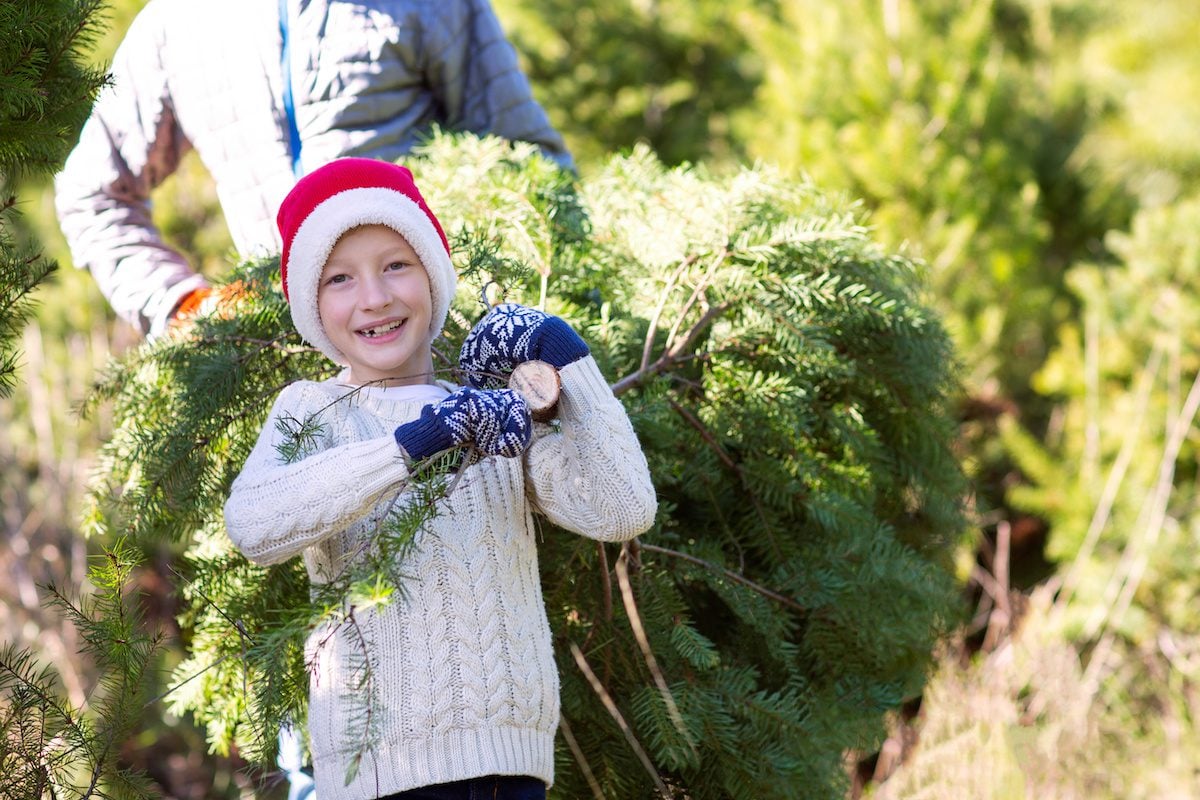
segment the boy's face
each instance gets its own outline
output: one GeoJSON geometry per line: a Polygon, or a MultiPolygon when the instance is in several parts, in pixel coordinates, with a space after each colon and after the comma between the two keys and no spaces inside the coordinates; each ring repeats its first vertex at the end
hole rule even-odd
{"type": "Polygon", "coordinates": [[[383,380],[388,385],[428,383],[432,381],[431,330],[432,301],[428,275],[417,255],[406,239],[393,229],[382,225],[369,225],[352,229],[343,235],[334,246],[322,272],[317,297],[320,320],[329,338],[348,360],[351,382],[362,383],[383,380]]]}

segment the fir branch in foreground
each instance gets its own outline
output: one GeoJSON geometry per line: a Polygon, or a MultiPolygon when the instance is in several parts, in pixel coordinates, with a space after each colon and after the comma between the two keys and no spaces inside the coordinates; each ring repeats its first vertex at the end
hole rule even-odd
{"type": "Polygon", "coordinates": [[[83,635],[83,654],[91,657],[101,670],[100,685],[87,708],[74,708],[65,700],[51,670],[35,666],[32,654],[9,646],[0,651],[0,778],[0,795],[8,800],[76,799],[114,797],[137,799],[153,797],[148,781],[120,765],[120,749],[139,723],[145,700],[143,696],[148,670],[161,642],[159,636],[145,633],[140,609],[127,595],[136,561],[133,551],[120,541],[102,555],[88,573],[97,593],[90,598],[74,601],[51,586],[52,604],[60,608],[83,635]]]}
{"type": "Polygon", "coordinates": [[[12,192],[19,176],[52,173],[62,165],[107,76],[87,65],[86,52],[100,33],[102,0],[56,0],[32,3],[6,2],[0,5],[0,231],[0,398],[12,392],[19,358],[13,343],[31,313],[30,294],[55,268],[55,264],[43,258],[36,246],[18,246],[12,230],[16,199],[12,192]]]}
{"type": "Polygon", "coordinates": [[[18,247],[10,226],[16,213],[15,198],[0,196],[0,397],[7,396],[13,389],[19,354],[8,344],[19,336],[33,309],[31,292],[56,269],[56,264],[41,257],[37,250],[29,246],[18,247]]]}
{"type": "MultiPolygon", "coordinates": [[[[424,526],[437,515],[471,459],[454,450],[413,464],[407,481],[397,487],[374,529],[348,557],[341,572],[325,583],[305,586],[307,597],[291,596],[283,606],[264,597],[274,586],[231,578],[227,560],[241,558],[229,552],[227,540],[216,558],[210,557],[211,541],[189,551],[193,577],[187,580],[187,593],[196,598],[195,649],[196,654],[176,670],[176,689],[167,693],[175,707],[188,709],[204,722],[229,704],[238,708],[242,721],[235,726],[209,729],[222,749],[237,741],[246,753],[270,757],[280,725],[303,714],[295,699],[307,693],[310,663],[297,657],[311,638],[314,655],[336,639],[349,649],[355,691],[342,698],[347,705],[346,744],[353,754],[350,781],[378,740],[378,698],[359,616],[376,612],[404,595],[404,566],[424,526]],[[215,705],[204,686],[221,686],[223,707],[215,705]],[[221,643],[217,651],[206,646],[221,643]]],[[[321,416],[332,404],[302,419],[280,419],[278,430],[283,436],[276,448],[282,461],[292,463],[318,451],[325,428],[321,416]]],[[[336,402],[353,402],[361,387],[341,395],[336,402]]]]}

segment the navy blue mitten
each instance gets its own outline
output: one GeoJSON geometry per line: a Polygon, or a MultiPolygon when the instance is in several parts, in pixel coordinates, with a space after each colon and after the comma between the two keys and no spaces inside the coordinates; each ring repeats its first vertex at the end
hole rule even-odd
{"type": "Polygon", "coordinates": [[[521,454],[532,439],[532,425],[529,411],[523,396],[509,389],[487,390],[462,387],[439,402],[425,407],[419,418],[396,428],[394,435],[398,445],[415,461],[454,447],[471,445],[484,456],[514,457],[521,454]]]}
{"type": "Polygon", "coordinates": [[[472,386],[484,388],[498,388],[506,385],[507,377],[518,364],[531,360],[542,360],[560,369],[590,353],[588,345],[563,319],[517,304],[499,304],[491,309],[474,327],[466,338],[460,351],[459,366],[472,386]]]}

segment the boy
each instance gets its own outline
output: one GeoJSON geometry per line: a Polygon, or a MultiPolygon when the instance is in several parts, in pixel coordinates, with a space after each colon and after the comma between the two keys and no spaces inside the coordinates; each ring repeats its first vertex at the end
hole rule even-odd
{"type": "Polygon", "coordinates": [[[604,541],[627,540],[650,528],[657,507],[653,486],[633,428],[577,333],[561,320],[521,306],[499,306],[479,322],[464,344],[460,364],[474,385],[458,388],[433,382],[431,343],[442,328],[457,283],[445,235],[405,168],[369,159],[338,159],[301,179],[279,208],[283,285],[298,332],[345,369],[334,380],[296,382],[282,391],[224,509],[232,542],[253,562],[270,565],[302,554],[313,583],[329,582],[346,567],[409,475],[410,464],[449,448],[470,446],[486,458],[468,467],[436,518],[425,526],[401,569],[409,576],[404,599],[358,618],[380,695],[381,735],[351,782],[344,784],[348,759],[347,656],[354,646],[347,635],[311,635],[306,654],[311,676],[308,725],[319,800],[370,800],[374,798],[542,798],[553,779],[553,740],[559,717],[558,681],[541,593],[532,512],[536,510],[561,527],[604,541]],[[535,357],[560,369],[559,427],[534,427],[520,394],[490,387],[496,374],[535,357]],[[280,417],[304,419],[318,412],[324,428],[314,452],[295,463],[283,463],[276,450],[280,417]]]}

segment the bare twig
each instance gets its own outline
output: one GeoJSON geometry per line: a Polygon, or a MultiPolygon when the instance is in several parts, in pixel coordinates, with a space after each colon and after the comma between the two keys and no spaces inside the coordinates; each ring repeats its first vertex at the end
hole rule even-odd
{"type": "Polygon", "coordinates": [[[669,348],[653,363],[648,363],[649,349],[644,354],[644,362],[637,371],[626,376],[612,385],[613,392],[617,396],[643,383],[649,378],[666,371],[677,364],[687,360],[686,353],[696,340],[713,321],[733,304],[726,302],[709,308],[689,330],[681,342],[669,348]]]}
{"type": "Polygon", "coordinates": [[[697,753],[695,743],[685,725],[669,686],[653,652],[644,628],[629,578],[627,565],[628,551],[624,545],[621,554],[617,560],[615,570],[624,605],[630,625],[646,663],[662,696],[672,722],[688,743],[689,747],[693,754],[697,753]]]}
{"type": "Polygon", "coordinates": [[[672,364],[681,360],[681,356],[691,348],[695,341],[712,322],[732,306],[732,302],[726,302],[709,307],[700,318],[688,331],[681,342],[668,347],[664,356],[672,364]]]}
{"type": "Polygon", "coordinates": [[[1001,585],[994,577],[978,564],[973,564],[970,573],[970,579],[979,585],[983,590],[985,594],[992,602],[992,604],[998,606],[1004,593],[1004,589],[1001,585]]]}
{"type": "MultiPolygon", "coordinates": [[[[440,348],[431,344],[431,353],[439,362],[445,365],[444,370],[453,373],[457,368],[456,362],[440,348]]],[[[439,371],[435,368],[435,372],[439,371]]]]}
{"type": "Polygon", "coordinates": [[[696,261],[694,255],[680,263],[659,294],[658,302],[652,315],[648,326],[643,348],[643,352],[638,374],[644,373],[648,366],[655,336],[658,328],[658,323],[669,296],[674,289],[683,273],[696,261]]]}
{"type": "Polygon", "coordinates": [[[200,676],[209,670],[218,666],[229,658],[232,655],[228,653],[207,666],[186,678],[182,681],[170,687],[157,696],[151,699],[145,704],[144,708],[148,708],[158,702],[162,700],[191,681],[200,676]]]}
{"type": "MultiPolygon", "coordinates": [[[[1101,395],[1100,388],[1101,314],[1097,307],[1088,308],[1084,315],[1084,391],[1085,427],[1084,444],[1080,467],[1081,483],[1089,486],[1095,484],[1096,473],[1099,469],[1101,452],[1101,395]]],[[[1156,341],[1154,351],[1159,353],[1159,346],[1156,341]]]]}
{"type": "Polygon", "coordinates": [[[451,495],[457,487],[477,451],[473,443],[467,447],[462,463],[456,471],[454,476],[444,493],[443,497],[447,497],[451,495]]]}
{"type": "MultiPolygon", "coordinates": [[[[965,636],[972,636],[982,630],[987,626],[992,611],[995,605],[991,595],[985,591],[981,596],[974,616],[964,629],[965,636]]],[[[972,578],[976,577],[974,569],[972,572],[972,578]]]]}
{"type": "Polygon", "coordinates": [[[992,591],[996,607],[989,619],[984,645],[985,650],[993,649],[1003,632],[1008,629],[1012,622],[1012,611],[1010,597],[1009,565],[1011,545],[1011,524],[1006,520],[1002,520],[996,524],[997,540],[995,555],[993,559],[993,570],[995,585],[992,591]]]}
{"type": "Polygon", "coordinates": [[[1093,513],[1085,538],[1062,579],[1062,584],[1052,611],[1055,616],[1062,615],[1073,595],[1085,562],[1091,555],[1102,531],[1106,527],[1119,490],[1137,447],[1140,430],[1148,408],[1148,399],[1154,377],[1159,370],[1163,353],[1161,346],[1156,345],[1147,362],[1139,373],[1134,405],[1138,412],[1133,424],[1127,428],[1121,449],[1111,468],[1100,498],[1093,513]]]}
{"type": "Polygon", "coordinates": [[[223,618],[246,640],[253,644],[253,640],[249,635],[242,622],[231,617],[217,604],[203,592],[195,582],[190,580],[180,572],[173,566],[169,566],[170,571],[179,579],[196,590],[204,600],[216,610],[219,615],[223,618]]]}
{"type": "Polygon", "coordinates": [[[625,541],[622,545],[623,554],[626,554],[630,565],[634,572],[640,571],[642,567],[641,556],[641,543],[636,539],[625,541]]]}
{"type": "Polygon", "coordinates": [[[612,697],[590,666],[585,656],[576,644],[571,642],[570,650],[578,666],[599,698],[622,732],[634,753],[651,777],[662,796],[669,799],[671,795],[645,750],[637,740],[631,728],[624,718],[612,697]]]}
{"type": "Polygon", "coordinates": [[[596,779],[588,761],[574,736],[568,721],[565,715],[560,717],[560,727],[571,751],[577,762],[596,800],[605,800],[601,787],[596,779]]]}
{"type": "Polygon", "coordinates": [[[597,541],[596,545],[602,579],[602,590],[604,618],[606,622],[611,622],[612,618],[612,589],[607,557],[603,542],[597,541]]]}
{"type": "MultiPolygon", "coordinates": [[[[722,265],[729,254],[728,250],[723,248],[712,260],[707,270],[695,286],[691,295],[679,313],[673,326],[666,339],[665,350],[669,352],[673,350],[672,345],[680,327],[692,308],[699,299],[705,296],[705,290],[709,285],[716,270],[722,265]]],[[[692,331],[697,330],[694,325],[692,331]]]]}
{"type": "Polygon", "coordinates": [[[806,608],[793,599],[765,587],[737,573],[720,566],[686,553],[654,545],[643,543],[641,549],[680,559],[720,574],[768,598],[801,612],[807,612],[806,608]]]}
{"type": "Polygon", "coordinates": [[[703,440],[716,454],[723,464],[736,474],[744,484],[744,476],[739,465],[725,451],[699,419],[687,409],[672,399],[669,403],[673,409],[698,432],[703,440]]]}
{"type": "MultiPolygon", "coordinates": [[[[1200,373],[1194,379],[1183,406],[1173,422],[1160,460],[1158,478],[1149,500],[1150,512],[1143,536],[1129,542],[1108,589],[1119,583],[1121,588],[1111,607],[1098,624],[1089,624],[1087,634],[1094,635],[1107,626],[1107,632],[1096,648],[1083,678],[1083,684],[1090,699],[1098,691],[1101,672],[1104,668],[1115,638],[1113,630],[1128,610],[1150,559],[1150,550],[1157,541],[1165,522],[1168,504],[1174,485],[1175,464],[1182,446],[1200,409],[1200,373]]],[[[1106,590],[1106,598],[1112,595],[1106,590]]]]}

